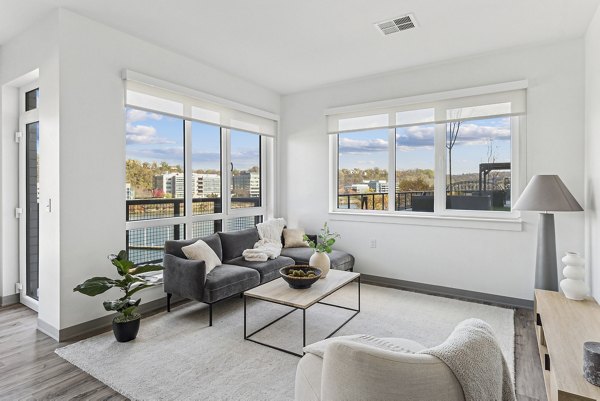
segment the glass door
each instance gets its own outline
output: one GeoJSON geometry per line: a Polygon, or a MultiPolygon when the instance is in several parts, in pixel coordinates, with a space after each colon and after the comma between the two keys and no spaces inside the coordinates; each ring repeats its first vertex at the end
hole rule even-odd
{"type": "Polygon", "coordinates": [[[20,206],[17,212],[20,219],[20,302],[37,311],[39,298],[39,165],[39,142],[40,138],[39,131],[38,105],[39,93],[38,87],[23,92],[24,112],[21,113],[19,147],[20,158],[19,163],[19,184],[20,188],[19,199],[20,206]]]}

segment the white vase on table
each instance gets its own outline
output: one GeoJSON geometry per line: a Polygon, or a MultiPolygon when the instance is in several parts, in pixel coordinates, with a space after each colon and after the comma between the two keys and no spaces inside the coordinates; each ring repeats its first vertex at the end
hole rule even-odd
{"type": "Polygon", "coordinates": [[[309,266],[318,268],[322,271],[321,278],[325,278],[330,270],[330,260],[328,254],[325,252],[321,252],[315,251],[309,260],[309,266]]]}
{"type": "Polygon", "coordinates": [[[574,300],[584,300],[588,293],[588,289],[585,283],[585,260],[575,252],[566,252],[566,255],[562,258],[562,262],[566,265],[563,271],[564,279],[560,282],[560,286],[566,298],[574,300]]]}

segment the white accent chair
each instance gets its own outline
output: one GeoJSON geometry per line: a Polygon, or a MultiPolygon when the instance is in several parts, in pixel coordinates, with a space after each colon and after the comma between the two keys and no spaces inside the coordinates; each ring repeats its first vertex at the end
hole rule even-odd
{"type": "Polygon", "coordinates": [[[296,401],[409,401],[465,401],[462,388],[451,370],[439,359],[431,355],[414,353],[426,348],[420,344],[407,339],[387,338],[382,340],[407,350],[407,352],[392,351],[375,345],[359,343],[341,337],[326,343],[323,358],[311,353],[306,353],[298,364],[295,382],[295,397],[296,401]]]}

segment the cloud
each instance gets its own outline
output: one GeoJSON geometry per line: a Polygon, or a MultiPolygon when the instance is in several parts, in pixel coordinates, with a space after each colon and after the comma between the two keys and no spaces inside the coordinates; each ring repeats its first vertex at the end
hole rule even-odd
{"type": "MultiPolygon", "coordinates": [[[[487,125],[483,125],[471,123],[462,123],[460,127],[456,145],[486,145],[491,141],[503,141],[512,139],[510,129],[506,124],[492,121],[487,125]]],[[[434,137],[435,127],[428,125],[416,126],[403,128],[399,128],[396,133],[397,149],[401,151],[410,151],[419,148],[434,148],[434,137]]]]}
{"type": "Polygon", "coordinates": [[[370,139],[353,139],[343,137],[345,138],[339,138],[339,153],[355,154],[366,153],[379,152],[383,152],[388,150],[388,141],[380,138],[370,139]]]}
{"type": "Polygon", "coordinates": [[[463,123],[460,128],[458,135],[457,144],[468,145],[483,145],[487,144],[491,141],[505,141],[511,139],[511,135],[510,128],[506,127],[486,126],[469,123],[463,123]]]}
{"type": "Polygon", "coordinates": [[[127,119],[127,123],[133,123],[141,121],[149,120],[153,120],[157,121],[162,119],[164,117],[159,114],[136,109],[128,109],[126,117],[127,119]]]}
{"type": "Polygon", "coordinates": [[[166,147],[164,148],[137,149],[128,151],[127,154],[130,159],[133,156],[141,159],[150,160],[173,161],[183,165],[183,147],[166,147]]]}
{"type": "Polygon", "coordinates": [[[396,135],[397,148],[402,151],[409,151],[418,148],[433,148],[434,144],[434,134],[435,130],[433,126],[427,125],[415,126],[398,129],[396,135]]]}
{"type": "Polygon", "coordinates": [[[173,144],[176,143],[167,139],[157,136],[157,132],[155,127],[147,125],[127,123],[126,128],[126,144],[173,144]]]}
{"type": "Polygon", "coordinates": [[[216,162],[220,166],[221,155],[217,152],[194,152],[192,155],[192,161],[198,163],[212,162],[216,162]]]}

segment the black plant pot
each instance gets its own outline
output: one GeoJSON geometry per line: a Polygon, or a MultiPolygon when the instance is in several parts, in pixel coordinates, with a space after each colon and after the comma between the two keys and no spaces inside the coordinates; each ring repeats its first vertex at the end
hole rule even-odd
{"type": "Polygon", "coordinates": [[[127,342],[135,339],[139,330],[141,317],[137,319],[125,322],[116,322],[113,320],[112,324],[113,332],[115,337],[118,342],[127,342]]]}

